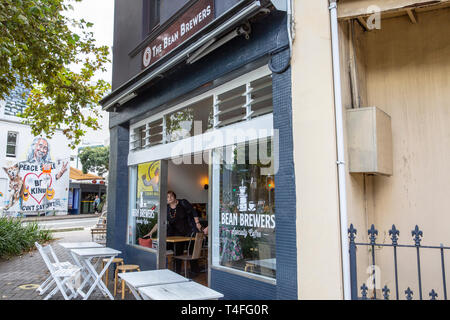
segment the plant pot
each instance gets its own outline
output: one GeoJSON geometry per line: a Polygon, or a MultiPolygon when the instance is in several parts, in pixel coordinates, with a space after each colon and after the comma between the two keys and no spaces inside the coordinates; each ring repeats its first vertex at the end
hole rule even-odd
{"type": "Polygon", "coordinates": [[[152,248],[152,239],[150,238],[146,239],[142,238],[138,238],[139,245],[145,247],[152,248]]]}

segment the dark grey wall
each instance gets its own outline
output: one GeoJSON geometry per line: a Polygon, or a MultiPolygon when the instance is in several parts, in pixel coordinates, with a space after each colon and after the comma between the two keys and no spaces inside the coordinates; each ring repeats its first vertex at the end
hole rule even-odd
{"type": "MultiPolygon", "coordinates": [[[[111,226],[108,219],[108,236],[113,236],[111,243],[113,247],[122,248],[126,255],[127,263],[140,264],[143,270],[155,268],[155,255],[144,251],[125,246],[126,236],[127,201],[125,200],[128,193],[128,178],[127,158],[128,152],[128,134],[129,123],[156,112],[170,102],[188,95],[198,88],[203,87],[209,89],[217,85],[218,80],[250,71],[263,62],[267,63],[271,53],[278,48],[285,47],[287,43],[285,13],[274,12],[261,20],[252,24],[252,34],[249,41],[241,37],[233,40],[198,62],[191,65],[180,65],[159,82],[125,105],[116,113],[110,116],[111,136],[111,156],[109,190],[114,189],[108,194],[120,199],[109,199],[108,207],[113,222],[111,226]]],[[[273,285],[217,270],[211,272],[211,287],[224,294],[226,299],[297,299],[296,203],[295,183],[293,157],[292,130],[291,72],[289,68],[284,74],[273,74],[274,129],[279,130],[279,170],[275,178],[276,192],[276,227],[277,285],[273,285]]],[[[274,56],[274,66],[278,67],[288,62],[288,51],[282,51],[274,56]]]]}
{"type": "MultiPolygon", "coordinates": [[[[276,299],[292,299],[297,296],[297,263],[296,258],[297,254],[296,239],[296,197],[293,152],[292,111],[292,96],[291,67],[287,71],[281,74],[273,74],[273,85],[274,129],[278,131],[279,140],[278,143],[278,150],[279,160],[278,171],[275,176],[275,183],[276,189],[275,198],[276,226],[277,290],[276,299]]],[[[274,56],[273,62],[274,68],[280,68],[286,65],[289,59],[289,52],[286,50],[274,56]]]]}
{"type": "Polygon", "coordinates": [[[215,11],[216,17],[218,17],[237,4],[241,2],[243,2],[243,0],[216,0],[215,3],[215,11]]]}
{"type": "Polygon", "coordinates": [[[127,231],[128,194],[128,165],[127,165],[129,145],[129,128],[127,124],[110,128],[110,158],[108,180],[108,188],[107,199],[108,203],[107,210],[107,246],[122,251],[122,257],[125,257],[125,251],[127,231]]]}
{"type": "Polygon", "coordinates": [[[113,65],[112,90],[114,90],[122,84],[134,76],[141,66],[140,63],[140,56],[135,59],[130,59],[128,53],[142,41],[142,0],[115,0],[114,25],[113,56],[113,65]]]}
{"type": "MultiPolygon", "coordinates": [[[[113,66],[112,89],[113,91],[142,71],[141,53],[132,56],[128,55],[143,41],[143,19],[144,21],[143,9],[144,5],[142,0],[115,0],[113,55],[113,66]]],[[[191,0],[161,0],[160,25],[165,22],[191,0]]],[[[216,18],[220,16],[238,3],[247,1],[249,0],[215,0],[215,8],[216,18]]]]}
{"type": "Polygon", "coordinates": [[[212,82],[217,79],[225,76],[229,73],[238,70],[244,73],[247,65],[255,61],[262,58],[267,62],[268,53],[274,50],[285,42],[287,37],[282,35],[285,33],[285,25],[282,14],[275,12],[265,19],[256,23],[252,24],[252,32],[249,41],[242,37],[236,38],[199,61],[191,65],[184,64],[175,69],[156,84],[122,107],[118,113],[111,114],[109,123],[111,127],[137,118],[147,116],[165,104],[169,103],[175,99],[196,89],[202,87],[209,90],[217,84],[212,82]],[[204,86],[209,83],[210,87],[204,86]]]}
{"type": "Polygon", "coordinates": [[[161,26],[164,23],[177,12],[185,5],[191,0],[161,0],[160,17],[160,22],[161,26]]]}

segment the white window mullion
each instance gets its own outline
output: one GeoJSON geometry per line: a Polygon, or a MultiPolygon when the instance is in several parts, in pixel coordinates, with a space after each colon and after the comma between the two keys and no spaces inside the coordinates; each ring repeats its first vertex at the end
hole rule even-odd
{"type": "Polygon", "coordinates": [[[246,86],[246,94],[245,92],[246,99],[246,103],[244,107],[246,108],[246,113],[245,120],[247,121],[251,120],[251,115],[252,117],[253,111],[251,110],[251,106],[253,102],[252,95],[252,90],[251,83],[247,83],[246,86]]]}
{"type": "Polygon", "coordinates": [[[216,129],[218,128],[220,123],[219,118],[220,111],[219,109],[220,101],[217,94],[214,94],[213,97],[214,103],[213,101],[214,115],[214,121],[213,125],[214,129],[216,129]]]}
{"type": "Polygon", "coordinates": [[[162,125],[162,144],[166,144],[167,142],[167,131],[166,133],[167,127],[167,118],[166,120],[167,115],[163,115],[162,120],[163,120],[162,125]]]}
{"type": "Polygon", "coordinates": [[[145,134],[144,143],[145,141],[143,148],[145,148],[149,147],[150,143],[150,135],[151,137],[150,130],[150,124],[148,123],[146,123],[145,128],[145,134]]]}

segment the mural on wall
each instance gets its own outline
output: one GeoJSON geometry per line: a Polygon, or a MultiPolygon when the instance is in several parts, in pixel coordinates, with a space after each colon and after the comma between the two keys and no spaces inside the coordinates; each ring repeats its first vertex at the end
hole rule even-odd
{"type": "Polygon", "coordinates": [[[69,159],[60,159],[52,161],[50,150],[50,145],[47,139],[41,137],[37,137],[33,139],[23,160],[2,168],[6,174],[9,182],[5,195],[0,198],[0,203],[4,206],[0,206],[0,210],[3,214],[11,216],[26,215],[34,215],[48,212],[63,211],[67,211],[69,179],[68,168],[69,159]]]}

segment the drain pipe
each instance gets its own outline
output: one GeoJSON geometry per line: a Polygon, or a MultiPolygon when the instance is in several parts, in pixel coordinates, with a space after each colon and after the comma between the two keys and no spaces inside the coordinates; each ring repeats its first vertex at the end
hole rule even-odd
{"type": "MultiPolygon", "coordinates": [[[[293,4],[293,0],[286,0],[287,25],[287,30],[289,46],[289,59],[283,67],[277,69],[273,64],[273,56],[270,60],[268,64],[269,69],[274,73],[281,74],[285,72],[289,67],[292,59],[293,41],[295,36],[294,27],[294,17],[293,12],[294,8],[293,4]]],[[[276,8],[279,6],[281,10],[284,10],[282,3],[281,5],[282,0],[275,4],[276,8]]],[[[280,52],[276,49],[275,52],[272,52],[271,55],[280,52]]]]}
{"type": "Polygon", "coordinates": [[[343,118],[341,88],[339,46],[337,10],[337,0],[330,0],[330,7],[329,5],[331,24],[332,52],[333,60],[333,67],[334,89],[335,108],[337,155],[339,190],[340,221],[341,233],[342,263],[344,298],[344,300],[351,300],[350,265],[349,248],[347,227],[348,223],[347,210],[346,177],[345,154],[343,118]]]}

